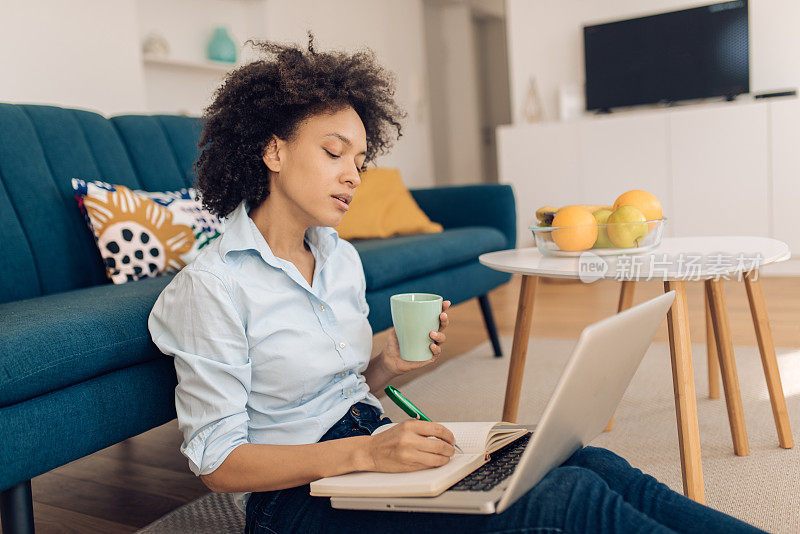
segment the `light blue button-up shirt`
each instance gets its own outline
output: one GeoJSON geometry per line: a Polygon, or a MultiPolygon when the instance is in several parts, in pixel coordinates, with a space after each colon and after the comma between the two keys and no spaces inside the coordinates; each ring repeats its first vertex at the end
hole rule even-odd
{"type": "MultiPolygon", "coordinates": [[[[185,440],[180,448],[195,475],[212,473],[237,446],[246,443],[273,444],[313,444],[357,402],[362,401],[382,409],[381,404],[371,393],[362,372],[367,368],[372,350],[372,331],[369,323],[363,268],[357,250],[331,227],[310,227],[305,236],[316,262],[311,286],[292,262],[276,257],[249,215],[249,207],[244,200],[225,221],[225,232],[176,275],[159,296],[149,316],[148,325],[153,341],[163,353],[173,356],[178,382],[175,398],[178,423],[185,440]]],[[[236,504],[243,510],[249,493],[237,493],[236,504]]]]}

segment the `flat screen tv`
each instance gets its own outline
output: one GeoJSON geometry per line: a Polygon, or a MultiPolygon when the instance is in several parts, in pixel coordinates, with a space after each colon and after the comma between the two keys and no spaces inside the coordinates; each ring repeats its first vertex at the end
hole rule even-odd
{"type": "Polygon", "coordinates": [[[730,98],[749,91],[748,0],[737,0],[678,11],[583,27],[584,41],[587,110],[606,110],[616,107],[724,96],[730,98]]]}

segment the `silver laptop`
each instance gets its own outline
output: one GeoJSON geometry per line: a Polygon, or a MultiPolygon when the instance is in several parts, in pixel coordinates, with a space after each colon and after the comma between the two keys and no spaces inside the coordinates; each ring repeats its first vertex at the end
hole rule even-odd
{"type": "Polygon", "coordinates": [[[538,425],[528,427],[532,432],[495,452],[491,460],[437,497],[331,497],[333,508],[353,509],[488,514],[503,512],[537,483],[552,469],[558,466],[602,432],[615,410],[674,299],[675,291],[670,292],[586,327],[582,332],[560,379],[538,425]]]}

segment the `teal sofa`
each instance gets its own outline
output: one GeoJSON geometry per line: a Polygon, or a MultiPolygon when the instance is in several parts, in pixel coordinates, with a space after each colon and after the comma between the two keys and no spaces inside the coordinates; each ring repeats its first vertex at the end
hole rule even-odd
{"type": "MultiPolygon", "coordinates": [[[[30,479],[43,473],[175,419],[174,392],[176,380],[172,359],[161,354],[150,339],[146,319],[159,293],[171,281],[171,275],[114,285],[107,279],[101,258],[71,190],[71,178],[95,179],[151,191],[177,190],[194,184],[193,168],[202,123],[196,118],[162,115],[127,115],[108,118],[89,111],[48,106],[0,104],[0,493],[0,511],[4,533],[34,532],[30,479]]],[[[481,253],[514,247],[516,222],[514,197],[510,186],[486,184],[413,190],[414,199],[431,218],[445,226],[443,233],[354,241],[365,269],[371,326],[376,333],[391,326],[389,296],[398,292],[421,291],[442,294],[455,304],[478,297],[496,355],[500,352],[486,292],[508,281],[511,276],[485,268],[476,261],[481,253]]]]}

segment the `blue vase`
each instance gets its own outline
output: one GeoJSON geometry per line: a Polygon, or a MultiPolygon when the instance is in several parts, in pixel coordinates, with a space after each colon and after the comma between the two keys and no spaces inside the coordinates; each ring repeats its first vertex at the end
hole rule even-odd
{"type": "Polygon", "coordinates": [[[237,46],[228,33],[226,27],[216,27],[212,37],[208,44],[207,53],[208,58],[212,60],[231,63],[236,63],[237,59],[237,46]]]}

